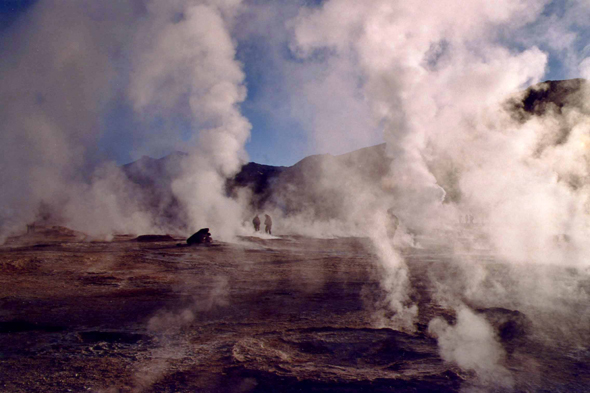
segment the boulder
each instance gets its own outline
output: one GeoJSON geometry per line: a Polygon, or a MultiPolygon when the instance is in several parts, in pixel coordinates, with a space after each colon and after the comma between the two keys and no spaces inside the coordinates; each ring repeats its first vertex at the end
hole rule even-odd
{"type": "Polygon", "coordinates": [[[206,244],[211,243],[212,240],[211,235],[209,231],[209,228],[203,228],[191,236],[187,239],[187,244],[190,245],[206,244]]]}

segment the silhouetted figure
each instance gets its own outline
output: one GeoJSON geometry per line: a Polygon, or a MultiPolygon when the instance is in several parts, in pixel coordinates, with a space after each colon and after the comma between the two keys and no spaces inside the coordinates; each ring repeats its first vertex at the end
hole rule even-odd
{"type": "Polygon", "coordinates": [[[261,221],[258,215],[256,215],[253,220],[254,229],[257,233],[260,229],[261,221]]]}
{"type": "Polygon", "coordinates": [[[399,225],[399,218],[394,214],[393,209],[394,208],[390,208],[387,212],[388,216],[387,229],[387,233],[389,238],[393,238],[394,237],[396,232],[399,225]]]}
{"type": "Polygon", "coordinates": [[[570,236],[566,235],[568,234],[561,234],[555,235],[554,240],[559,244],[565,244],[570,243],[570,236]]]}
{"type": "Polygon", "coordinates": [[[209,232],[209,228],[204,228],[202,229],[201,229],[197,232],[187,239],[187,244],[192,245],[202,244],[206,244],[211,243],[212,240],[211,235],[209,232]]]}
{"type": "Polygon", "coordinates": [[[27,229],[27,233],[35,232],[35,224],[28,224],[26,225],[27,229]]]}
{"type": "Polygon", "coordinates": [[[265,222],[264,220],[265,228],[265,232],[269,234],[273,234],[271,233],[272,225],[272,221],[271,217],[267,214],[265,214],[265,222]]]}
{"type": "Polygon", "coordinates": [[[465,213],[467,214],[462,215],[460,219],[461,224],[470,225],[474,224],[475,217],[470,213],[465,213]]]}

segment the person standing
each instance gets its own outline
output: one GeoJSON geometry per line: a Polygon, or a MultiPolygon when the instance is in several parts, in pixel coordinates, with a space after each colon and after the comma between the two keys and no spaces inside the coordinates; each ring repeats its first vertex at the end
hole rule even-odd
{"type": "Polygon", "coordinates": [[[255,232],[258,232],[260,229],[261,221],[258,215],[256,215],[253,220],[253,224],[255,232]]]}
{"type": "Polygon", "coordinates": [[[395,235],[396,232],[399,225],[399,219],[394,213],[394,212],[393,208],[389,208],[387,212],[388,217],[387,226],[387,233],[389,238],[392,239],[395,235]]]}
{"type": "Polygon", "coordinates": [[[272,221],[271,217],[267,214],[265,214],[265,223],[264,221],[265,227],[265,232],[269,234],[273,234],[271,233],[272,225],[272,221]]]}

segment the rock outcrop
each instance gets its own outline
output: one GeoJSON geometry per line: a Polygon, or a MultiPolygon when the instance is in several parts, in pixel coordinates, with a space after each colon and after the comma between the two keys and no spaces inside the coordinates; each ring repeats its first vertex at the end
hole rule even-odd
{"type": "Polygon", "coordinates": [[[190,245],[208,244],[212,242],[212,238],[208,228],[202,228],[197,232],[187,239],[187,244],[190,245]]]}

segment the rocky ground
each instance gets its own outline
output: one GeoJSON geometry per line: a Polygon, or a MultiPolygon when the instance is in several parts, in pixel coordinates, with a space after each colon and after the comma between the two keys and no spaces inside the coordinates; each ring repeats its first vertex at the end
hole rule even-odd
{"type": "MultiPolygon", "coordinates": [[[[376,319],[385,296],[378,279],[382,273],[369,240],[356,238],[316,239],[297,237],[260,238],[247,236],[232,244],[216,242],[209,246],[184,247],[183,239],[150,238],[139,241],[130,236],[119,236],[108,242],[89,241],[81,234],[56,226],[9,239],[0,249],[0,392],[367,392],[445,392],[474,389],[495,390],[493,381],[484,386],[476,375],[440,358],[437,341],[428,333],[427,324],[437,315],[454,324],[455,312],[440,306],[433,298],[434,279],[438,283],[461,279],[461,272],[453,268],[455,254],[440,244],[405,251],[412,284],[411,298],[421,309],[416,332],[406,333],[381,327],[376,319]]],[[[514,391],[587,391],[590,387],[590,353],[587,342],[547,339],[552,333],[539,334],[525,311],[474,303],[472,307],[491,322],[507,354],[503,365],[512,375],[514,391]]],[[[580,312],[585,313],[586,304],[580,304],[580,312]]]]}

